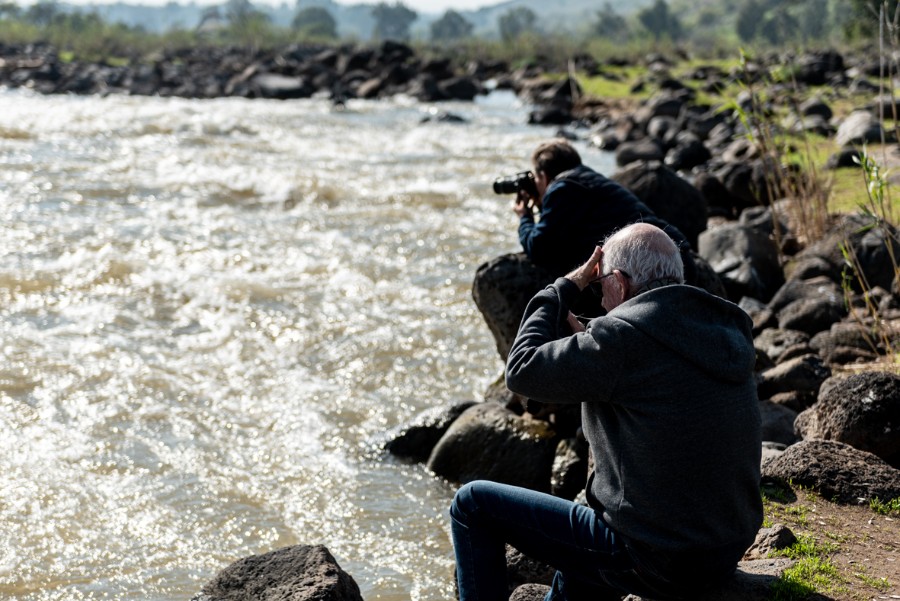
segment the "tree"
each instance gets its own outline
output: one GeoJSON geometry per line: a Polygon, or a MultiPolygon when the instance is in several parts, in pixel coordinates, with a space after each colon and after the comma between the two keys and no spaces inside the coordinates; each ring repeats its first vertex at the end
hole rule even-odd
{"type": "Polygon", "coordinates": [[[653,5],[638,12],[637,16],[639,21],[646,30],[652,34],[657,42],[666,35],[673,40],[680,39],[682,32],[681,25],[676,16],[669,11],[668,4],[663,0],[656,0],[653,5]]]}
{"type": "Polygon", "coordinates": [[[231,35],[241,44],[254,47],[261,46],[264,40],[271,37],[271,29],[269,17],[254,7],[250,0],[229,0],[225,5],[225,15],[231,35]]]}
{"type": "Polygon", "coordinates": [[[334,18],[327,9],[320,7],[308,7],[297,12],[292,22],[292,28],[297,32],[307,37],[327,38],[332,39],[337,38],[337,24],[334,18]]]}
{"type": "Polygon", "coordinates": [[[444,15],[432,23],[430,27],[432,40],[439,41],[447,41],[459,39],[467,37],[471,35],[473,28],[473,24],[456,11],[450,9],[445,12],[444,15]]]}
{"type": "Polygon", "coordinates": [[[756,0],[746,0],[740,7],[736,16],[736,32],[740,40],[746,43],[751,41],[756,38],[759,30],[760,19],[763,9],[756,0]]]}
{"type": "Polygon", "coordinates": [[[768,42],[773,45],[781,44],[794,38],[799,30],[800,26],[798,20],[782,6],[767,12],[760,25],[759,34],[768,42]]]}
{"type": "Polygon", "coordinates": [[[20,18],[22,11],[18,4],[14,2],[2,2],[0,5],[0,19],[8,19],[15,20],[20,18]]]}
{"type": "Polygon", "coordinates": [[[534,11],[526,7],[516,7],[508,10],[499,17],[498,22],[499,31],[502,39],[507,42],[513,41],[523,33],[534,30],[537,17],[534,11]]]}
{"type": "Polygon", "coordinates": [[[26,20],[38,26],[49,26],[61,13],[58,4],[53,0],[41,0],[28,8],[25,13],[26,20]]]}
{"type": "Polygon", "coordinates": [[[602,38],[623,39],[627,37],[628,29],[627,21],[613,9],[610,3],[606,2],[601,10],[597,12],[596,20],[592,29],[596,35],[602,38]]]}
{"type": "Polygon", "coordinates": [[[378,39],[385,39],[408,40],[410,25],[418,18],[418,13],[399,2],[392,5],[383,2],[372,8],[372,15],[375,20],[374,37],[378,39]]]}
{"type": "Polygon", "coordinates": [[[852,37],[859,36],[871,36],[879,31],[879,15],[883,12],[883,17],[886,23],[893,23],[898,7],[898,0],[849,0],[849,15],[845,23],[845,29],[847,34],[852,37]]]}

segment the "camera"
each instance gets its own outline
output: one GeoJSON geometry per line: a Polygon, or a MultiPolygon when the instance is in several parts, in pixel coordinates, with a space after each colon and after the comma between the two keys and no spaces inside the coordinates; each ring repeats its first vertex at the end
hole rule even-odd
{"type": "Polygon", "coordinates": [[[497,178],[493,183],[493,190],[495,194],[517,194],[520,190],[525,192],[532,198],[537,198],[537,190],[534,175],[531,171],[523,171],[511,176],[505,176],[497,178]]]}

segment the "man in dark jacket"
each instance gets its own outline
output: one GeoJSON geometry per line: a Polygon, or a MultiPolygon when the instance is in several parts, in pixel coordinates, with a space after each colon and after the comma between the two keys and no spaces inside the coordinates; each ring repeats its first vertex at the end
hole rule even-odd
{"type": "Polygon", "coordinates": [[[654,212],[623,186],[582,164],[581,156],[569,142],[560,139],[541,143],[532,154],[532,163],[536,196],[530,196],[527,190],[521,190],[512,209],[520,217],[519,238],[525,253],[536,264],[549,270],[554,277],[562,276],[583,263],[590,255],[596,244],[621,227],[633,223],[642,222],[656,225],[668,233],[682,250],[682,258],[686,265],[689,283],[693,278],[693,262],[689,254],[690,246],[684,235],[674,226],[657,217],[654,212]],[[534,209],[539,210],[539,220],[535,222],[534,209]]]}
{"type": "Polygon", "coordinates": [[[628,592],[659,600],[686,598],[729,577],[763,521],[760,492],[760,420],[754,375],[755,356],[749,318],[737,305],[685,284],[679,249],[664,232],[648,223],[625,227],[596,248],[586,263],[537,294],[530,302],[507,361],[506,377],[508,389],[539,401],[581,404],[583,430],[595,460],[586,488],[588,506],[522,488],[478,480],[459,489],[450,510],[461,601],[506,600],[505,544],[558,569],[547,601],[619,599],[628,592]],[[585,327],[568,311],[575,297],[589,285],[600,286],[606,315],[592,320],[585,327]]]}

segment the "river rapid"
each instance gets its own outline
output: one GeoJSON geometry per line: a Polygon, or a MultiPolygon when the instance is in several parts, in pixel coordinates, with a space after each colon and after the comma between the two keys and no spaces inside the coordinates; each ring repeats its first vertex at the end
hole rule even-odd
{"type": "MultiPolygon", "coordinates": [[[[377,450],[386,433],[431,407],[478,398],[503,368],[491,337],[470,295],[476,266],[499,254],[519,250],[510,200],[492,194],[493,178],[525,169],[531,149],[555,130],[525,125],[528,110],[507,93],[437,107],[406,100],[352,101],[340,111],[323,99],[289,101],[42,96],[0,89],[0,598],[189,600],[217,571],[241,557],[295,544],[325,544],[359,585],[366,601],[452,599],[453,557],[446,512],[455,487],[377,450]],[[438,108],[463,116],[469,123],[420,122],[438,108]]],[[[586,162],[604,171],[613,166],[610,157],[579,144],[586,162]]]]}

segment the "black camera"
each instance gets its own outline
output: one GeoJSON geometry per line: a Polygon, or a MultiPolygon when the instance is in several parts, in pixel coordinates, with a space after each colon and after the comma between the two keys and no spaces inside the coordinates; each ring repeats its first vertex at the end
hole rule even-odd
{"type": "Polygon", "coordinates": [[[493,182],[493,191],[497,194],[517,194],[520,190],[525,192],[532,198],[537,198],[537,190],[534,175],[531,171],[523,171],[511,176],[506,176],[498,178],[493,182]]]}

